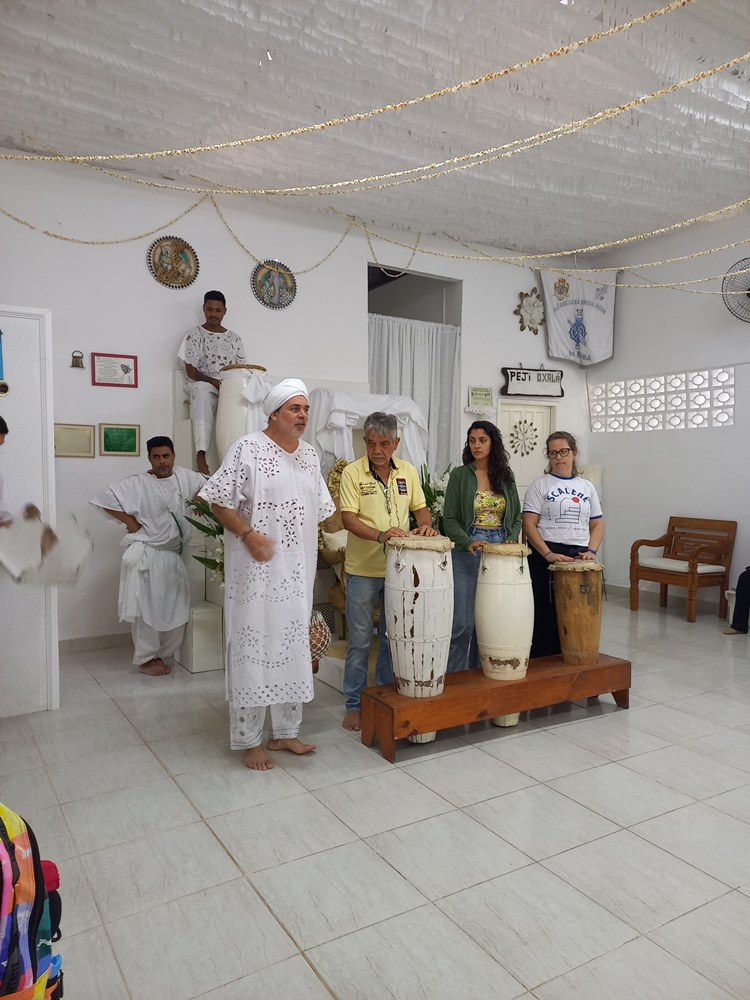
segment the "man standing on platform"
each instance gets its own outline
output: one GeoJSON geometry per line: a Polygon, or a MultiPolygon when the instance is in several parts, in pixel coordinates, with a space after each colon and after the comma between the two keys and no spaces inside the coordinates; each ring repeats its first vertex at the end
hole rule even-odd
{"type": "Polygon", "coordinates": [[[301,439],[308,421],[308,391],[303,382],[292,377],[271,388],[262,406],[269,423],[266,429],[241,437],[228,452],[222,465],[200,492],[225,529],[225,624],[227,639],[227,686],[230,716],[230,748],[244,751],[244,766],[264,772],[274,766],[262,743],[266,707],[271,709],[271,731],[267,749],[303,755],[315,750],[315,745],[299,741],[303,703],[311,701],[314,695],[309,633],[318,546],[318,524],[335,510],[323,479],[315,450],[301,439]]]}
{"type": "Polygon", "coordinates": [[[376,684],[389,684],[392,680],[392,669],[385,628],[384,591],[386,566],[385,543],[389,538],[409,536],[409,513],[414,513],[417,526],[412,533],[427,536],[436,536],[416,468],[407,462],[393,457],[400,440],[395,416],[376,411],[367,417],[364,425],[365,457],[348,465],[342,472],[340,488],[340,505],[344,527],[349,532],[345,557],[346,585],[346,613],[349,635],[344,674],[344,693],[346,697],[346,713],[342,725],[346,730],[359,731],[361,727],[360,703],[361,691],[366,686],[375,603],[380,605],[380,637],[376,668],[376,684]]]}
{"type": "Polygon", "coordinates": [[[190,596],[188,576],[181,553],[191,534],[191,527],[185,516],[187,503],[205,483],[205,477],[197,472],[176,466],[173,443],[167,436],[158,436],[148,440],[147,449],[151,470],[131,476],[106,488],[90,502],[126,526],[120,579],[118,609],[120,621],[130,621],[134,644],[134,662],[142,673],[152,676],[170,674],[170,668],[164,661],[176,653],[182,641],[189,616],[190,596]]]}
{"type": "Polygon", "coordinates": [[[218,403],[220,384],[219,373],[224,366],[246,362],[244,345],[239,335],[223,326],[222,321],[226,313],[226,299],[220,291],[213,290],[205,293],[203,309],[205,322],[189,331],[185,336],[178,352],[179,359],[184,362],[187,379],[187,389],[191,402],[191,420],[196,452],[196,463],[199,472],[209,475],[206,453],[212,437],[218,403]]]}

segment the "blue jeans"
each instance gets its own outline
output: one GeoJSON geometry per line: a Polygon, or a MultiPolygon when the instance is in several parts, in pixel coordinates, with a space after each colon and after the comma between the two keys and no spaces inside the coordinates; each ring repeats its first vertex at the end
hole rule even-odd
{"type": "Polygon", "coordinates": [[[384,599],[384,578],[374,578],[348,574],[346,581],[346,614],[349,637],[344,672],[343,691],[345,695],[347,711],[360,709],[360,693],[367,684],[368,662],[373,629],[373,617],[376,600],[380,603],[379,645],[376,666],[376,683],[380,685],[391,684],[393,679],[391,660],[386,637],[384,599]]]}
{"type": "MultiPolygon", "coordinates": [[[[475,596],[481,557],[479,553],[474,554],[464,550],[452,549],[454,588],[454,607],[453,622],[447,669],[449,673],[480,667],[480,662],[475,627],[475,596]]],[[[504,528],[492,529],[484,529],[472,527],[467,531],[472,541],[482,541],[498,545],[506,540],[506,534],[504,528]]]]}

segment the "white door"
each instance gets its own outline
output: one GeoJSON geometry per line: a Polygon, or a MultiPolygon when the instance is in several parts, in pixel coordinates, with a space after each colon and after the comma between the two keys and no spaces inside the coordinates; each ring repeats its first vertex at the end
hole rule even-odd
{"type": "Polygon", "coordinates": [[[527,487],[544,472],[547,462],[545,454],[545,442],[552,429],[555,406],[551,404],[529,401],[518,402],[507,398],[502,398],[498,403],[497,425],[500,429],[505,447],[510,457],[510,464],[515,476],[519,495],[522,502],[527,487]]]}
{"type": "MultiPolygon", "coordinates": [[[[51,356],[51,314],[48,310],[0,306],[4,376],[10,391],[0,399],[0,413],[8,424],[9,432],[0,453],[8,509],[15,518],[26,503],[32,502],[41,509],[44,521],[55,523],[55,513],[51,356]]],[[[0,718],[57,708],[59,704],[59,675],[57,596],[55,587],[16,584],[4,570],[0,569],[0,718]]]]}

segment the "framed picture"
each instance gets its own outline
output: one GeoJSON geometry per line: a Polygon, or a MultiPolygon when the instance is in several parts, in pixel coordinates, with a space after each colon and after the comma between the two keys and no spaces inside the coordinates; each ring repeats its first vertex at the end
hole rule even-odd
{"type": "Polygon", "coordinates": [[[105,424],[101,423],[99,427],[99,455],[104,456],[118,456],[123,457],[140,455],[140,425],[105,424]]]}
{"type": "Polygon", "coordinates": [[[138,369],[136,356],[91,353],[91,371],[92,385],[99,386],[109,386],[135,388],[138,386],[138,369]]]}
{"type": "Polygon", "coordinates": [[[95,425],[66,424],[56,423],[54,427],[54,451],[55,457],[70,457],[95,458],[95,425]]]}
{"type": "Polygon", "coordinates": [[[470,409],[477,408],[491,408],[493,405],[493,391],[491,387],[469,386],[469,391],[468,406],[470,409]]]}

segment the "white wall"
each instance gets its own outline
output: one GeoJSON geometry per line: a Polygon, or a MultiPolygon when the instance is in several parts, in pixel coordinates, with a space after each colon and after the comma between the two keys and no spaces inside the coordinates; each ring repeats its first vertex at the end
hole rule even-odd
{"type": "MultiPolygon", "coordinates": [[[[604,433],[591,435],[589,449],[592,460],[605,467],[608,581],[616,585],[627,585],[630,545],[638,538],[657,538],[666,528],[669,514],[738,520],[739,524],[732,578],[750,561],[750,524],[745,515],[748,478],[747,445],[750,420],[747,401],[750,396],[750,325],[734,318],[725,307],[720,295],[698,295],[666,289],[642,290],[617,290],[614,358],[589,371],[590,384],[636,376],[736,365],[734,427],[636,433],[604,433]]],[[[738,218],[690,229],[611,255],[612,263],[633,263],[670,258],[747,238],[747,223],[738,218]]],[[[693,261],[639,272],[658,283],[720,274],[737,260],[750,255],[745,246],[693,261]]],[[[693,287],[719,292],[721,283],[715,281],[693,287]]],[[[712,600],[716,591],[705,592],[712,600]]]]}
{"type": "MultiPolygon", "coordinates": [[[[296,302],[281,312],[266,310],[252,296],[249,281],[254,262],[236,244],[207,203],[167,230],[190,241],[200,259],[200,272],[194,286],[178,291],[159,286],[146,269],[146,251],[153,237],[115,246],[86,246],[56,241],[0,215],[0,244],[4,249],[0,278],[0,300],[51,308],[53,317],[54,395],[55,421],[75,423],[141,423],[142,439],[172,430],[172,372],[178,343],[187,328],[202,320],[202,292],[219,287],[228,299],[227,323],[244,337],[250,360],[266,366],[271,374],[358,383],[367,382],[367,242],[360,232],[352,231],[337,252],[320,268],[299,276],[296,302]],[[137,354],[139,361],[139,389],[91,387],[90,351],[137,354]],[[70,368],[72,350],[84,351],[86,371],[70,368]]],[[[98,241],[143,233],[175,216],[192,202],[192,196],[129,185],[75,166],[5,164],[0,205],[43,229],[98,241]]],[[[421,272],[463,282],[461,398],[465,400],[468,384],[501,386],[500,366],[549,366],[544,337],[520,332],[514,312],[520,290],[528,291],[536,281],[527,269],[446,259],[419,253],[412,266],[421,272]]],[[[145,458],[56,459],[57,509],[76,513],[94,536],[96,554],[73,590],[60,592],[60,637],[64,639],[103,635],[124,630],[115,617],[121,530],[88,506],[88,499],[104,485],[146,467],[145,458]]],[[[343,222],[331,216],[307,215],[284,206],[226,197],[219,202],[241,240],[259,257],[278,257],[298,273],[322,259],[343,232],[343,222]]],[[[558,407],[559,425],[578,434],[586,460],[587,414],[580,373],[563,363],[565,396],[558,407]]],[[[378,260],[390,268],[404,267],[411,251],[374,241],[378,260]]],[[[424,238],[423,246],[452,254],[465,252],[454,243],[424,238]]],[[[394,235],[408,244],[414,237],[394,235]]]]}

